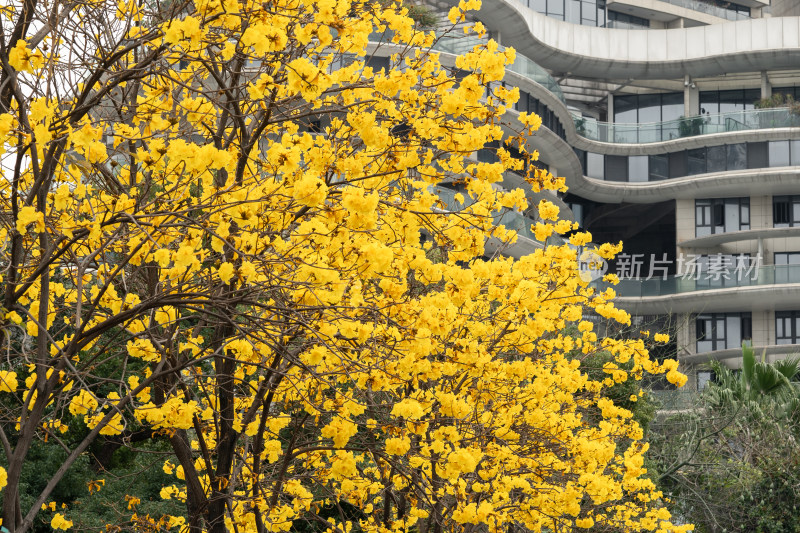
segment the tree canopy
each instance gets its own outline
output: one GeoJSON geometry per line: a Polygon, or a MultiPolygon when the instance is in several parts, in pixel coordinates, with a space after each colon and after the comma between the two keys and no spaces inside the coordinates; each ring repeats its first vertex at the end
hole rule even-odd
{"type": "MultiPolygon", "coordinates": [[[[534,531],[686,531],[690,526],[674,526],[644,468],[641,428],[603,393],[616,383],[664,372],[675,384],[685,381],[674,361],[654,362],[641,341],[598,338],[588,314],[628,322],[628,314],[613,307],[613,290],[598,293],[579,278],[574,249],[592,237],[576,232],[568,245],[541,246],[518,261],[486,251],[487,238],[508,245],[523,237],[497,223],[499,213],[527,208],[525,191],[499,188],[507,170],[524,174],[530,191],[564,190],[564,181],[529,164],[537,155],[526,142],[542,122],[535,114],[507,113],[520,94],[499,84],[515,53],[487,39],[446,68],[431,47],[441,35],[419,28],[400,2],[329,0],[76,1],[25,0],[0,6],[0,84],[2,331],[0,434],[5,467],[0,469],[3,529],[22,533],[43,522],[63,530],[114,473],[114,458],[125,449],[152,460],[163,473],[159,497],[179,505],[159,516],[138,512],[141,495],[129,494],[110,530],[267,531],[506,531],[518,526],[534,531]],[[97,474],[82,497],[56,503],[53,492],[77,464],[88,457],[97,474]],[[43,448],[61,458],[35,490],[22,481],[43,448]],[[581,359],[602,351],[609,355],[600,377],[582,373],[581,359]],[[473,154],[491,141],[503,141],[495,163],[477,162],[473,154]],[[455,203],[445,204],[433,188],[444,183],[459,187],[455,203]],[[374,54],[389,58],[389,68],[371,67],[374,54]]],[[[539,239],[576,229],[550,201],[540,201],[535,234],[539,239]]],[[[480,3],[470,0],[449,12],[454,25],[480,3]]],[[[603,244],[597,252],[609,257],[620,248],[603,244]]],[[[466,30],[484,36],[478,23],[466,30]]]]}

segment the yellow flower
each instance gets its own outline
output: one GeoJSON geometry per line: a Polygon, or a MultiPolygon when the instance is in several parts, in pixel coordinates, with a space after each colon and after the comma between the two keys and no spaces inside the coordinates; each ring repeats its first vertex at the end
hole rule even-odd
{"type": "Polygon", "coordinates": [[[405,455],[409,450],[411,445],[409,439],[405,437],[401,438],[393,438],[395,437],[386,439],[386,453],[390,455],[399,455],[397,456],[405,455]]]}
{"type": "Polygon", "coordinates": [[[90,411],[94,411],[98,406],[98,402],[92,393],[82,389],[77,395],[73,397],[70,403],[69,408],[70,413],[74,415],[80,415],[88,413],[90,411]]]}
{"type": "Polygon", "coordinates": [[[18,232],[24,236],[27,232],[27,226],[32,223],[36,223],[36,231],[40,232],[44,230],[44,217],[43,213],[37,212],[35,207],[31,206],[23,206],[18,212],[16,227],[18,232]]]}
{"type": "Polygon", "coordinates": [[[26,43],[22,40],[18,40],[14,48],[9,51],[9,64],[18,71],[23,72],[32,72],[41,68],[44,64],[44,58],[41,52],[37,50],[32,52],[26,47],[26,43]]]}
{"type": "Polygon", "coordinates": [[[60,513],[56,513],[53,517],[51,521],[51,527],[54,529],[58,529],[67,530],[73,526],[73,522],[68,520],[60,513]]]}
{"type": "Polygon", "coordinates": [[[17,375],[16,372],[3,370],[0,370],[0,392],[15,392],[18,387],[17,375]]]}

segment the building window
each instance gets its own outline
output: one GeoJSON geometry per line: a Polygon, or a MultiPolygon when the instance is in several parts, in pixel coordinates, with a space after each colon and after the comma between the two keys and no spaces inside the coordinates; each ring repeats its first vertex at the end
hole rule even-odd
{"type": "Polygon", "coordinates": [[[800,252],[774,252],[775,278],[775,283],[795,283],[800,282],[800,252]]]}
{"type": "Polygon", "coordinates": [[[592,178],[601,179],[601,180],[605,178],[605,158],[603,154],[599,154],[588,152],[586,155],[586,175],[592,178]]]}
{"type": "Polygon", "coordinates": [[[675,120],[683,115],[684,109],[683,93],[665,93],[663,94],[619,95],[614,97],[614,123],[650,123],[675,120]]]}
{"type": "Polygon", "coordinates": [[[697,353],[701,353],[726,349],[735,349],[741,347],[742,342],[752,339],[752,320],[751,313],[709,313],[696,316],[697,353]]]}
{"type": "Polygon", "coordinates": [[[610,10],[608,12],[608,22],[607,27],[621,29],[647,29],[650,25],[650,21],[647,19],[610,10]]]}
{"type": "Polygon", "coordinates": [[[794,165],[800,165],[800,141],[794,140],[790,141],[768,141],[768,167],[780,167],[794,165]]]}
{"type": "Polygon", "coordinates": [[[776,344],[782,345],[787,344],[800,344],[800,311],[776,311],[775,315],[776,323],[776,344]]]}
{"type": "Polygon", "coordinates": [[[606,21],[605,16],[605,0],[523,0],[523,4],[536,11],[549,17],[577,24],[592,26],[605,26],[606,21]]]}
{"type": "Polygon", "coordinates": [[[760,89],[741,89],[739,90],[707,91],[700,91],[700,99],[701,115],[706,114],[729,113],[747,110],[754,109],[754,103],[761,98],[761,94],[760,89]]]}
{"type": "Polygon", "coordinates": [[[711,255],[701,255],[696,258],[693,263],[687,262],[682,268],[684,274],[695,279],[695,285],[697,289],[706,288],[738,287],[749,285],[756,279],[758,264],[754,264],[750,254],[741,254],[735,255],[718,253],[711,255]]]}
{"type": "Polygon", "coordinates": [[[777,266],[800,265],[800,252],[775,252],[774,257],[774,264],[777,266]]]}
{"type": "MultiPolygon", "coordinates": [[[[618,181],[655,181],[710,173],[771,167],[800,166],[800,140],[730,144],[699,148],[661,154],[634,156],[615,156],[575,150],[581,159],[585,175],[599,179],[618,181]]],[[[544,119],[543,124],[548,127],[549,113],[539,113],[544,119]]],[[[553,124],[551,128],[561,128],[561,123],[553,119],[558,124],[553,124]]],[[[639,132],[640,138],[644,133],[639,132]]]]}
{"type": "Polygon", "coordinates": [[[695,215],[696,237],[700,237],[713,234],[750,230],[750,206],[748,196],[739,198],[711,199],[695,199],[695,215]]]}
{"type": "Polygon", "coordinates": [[[800,196],[773,196],[773,226],[777,228],[782,227],[789,227],[800,226],[800,196]]]}

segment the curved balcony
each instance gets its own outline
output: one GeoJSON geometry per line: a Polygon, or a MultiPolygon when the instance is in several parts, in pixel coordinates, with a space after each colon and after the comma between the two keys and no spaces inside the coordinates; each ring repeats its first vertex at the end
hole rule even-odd
{"type": "Polygon", "coordinates": [[[573,115],[576,134],[588,140],[605,143],[641,144],[664,142],[689,137],[744,131],[796,127],[800,127],[800,115],[795,114],[788,108],[774,108],[770,109],[760,109],[683,118],[677,120],[649,123],[638,123],[632,124],[601,122],[589,118],[573,115]]]}
{"type": "MultiPolygon", "coordinates": [[[[507,72],[506,83],[520,88],[519,111],[533,111],[543,116],[543,128],[532,138],[533,146],[546,156],[574,193],[593,200],[608,202],[650,202],[696,195],[699,187],[708,195],[738,195],[751,190],[754,179],[764,187],[765,194],[789,194],[794,190],[798,167],[768,168],[760,167],[663,177],[657,179],[601,180],[585,176],[582,162],[574,152],[572,147],[594,153],[625,156],[662,154],[700,147],[759,141],[785,140],[794,137],[800,124],[800,116],[792,114],[788,108],[766,109],[685,118],[675,121],[647,124],[612,124],[575,116],[567,109],[562,92],[556,81],[541,67],[528,58],[518,54],[515,63],[507,72]]],[[[486,41],[471,36],[460,38],[442,38],[434,48],[442,54],[442,63],[453,67],[456,56],[486,41]]],[[[395,51],[392,45],[375,45],[374,50],[378,56],[395,51]]],[[[510,116],[513,122],[516,113],[512,110],[510,116]]]]}
{"type": "Polygon", "coordinates": [[[719,246],[727,243],[781,238],[800,237],[800,227],[770,227],[713,234],[684,241],[678,242],[678,246],[682,248],[710,248],[719,246]]]}
{"type": "Polygon", "coordinates": [[[749,309],[791,309],[796,307],[800,293],[800,265],[766,265],[751,270],[736,271],[732,269],[714,276],[704,273],[698,276],[669,276],[665,278],[621,280],[616,286],[603,282],[594,282],[594,286],[601,290],[610,287],[617,293],[616,302],[620,307],[636,314],[649,314],[714,311],[723,311],[745,306],[749,309]]]}
{"type": "Polygon", "coordinates": [[[567,176],[567,184],[572,192],[592,200],[610,203],[628,202],[635,203],[650,203],[679,198],[750,196],[756,187],[759,195],[779,195],[797,193],[797,180],[800,173],[800,165],[788,167],[734,170],[669,178],[658,181],[638,182],[623,182],[605,181],[584,176],[580,172],[578,177],[567,176]]]}
{"type": "MultiPolygon", "coordinates": [[[[548,69],[598,79],[680,79],[686,74],[697,77],[739,72],[759,72],[765,70],[793,69],[800,63],[800,16],[751,19],[699,27],[634,31],[583,26],[549,18],[531,9],[528,0],[486,0],[477,16],[488,27],[500,31],[504,42],[548,69]]],[[[445,0],[448,5],[456,5],[458,0],[445,0]]]]}

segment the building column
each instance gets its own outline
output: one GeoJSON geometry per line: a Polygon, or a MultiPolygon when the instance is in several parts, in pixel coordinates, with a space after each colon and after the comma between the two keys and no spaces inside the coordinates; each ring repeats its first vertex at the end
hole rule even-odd
{"type": "Polygon", "coordinates": [[[699,90],[690,75],[685,75],[684,82],[684,116],[689,117],[698,115],[700,111],[699,96],[699,90]]]}
{"type": "Polygon", "coordinates": [[[761,98],[764,99],[772,97],[772,88],[766,71],[761,71],[761,98]]]}
{"type": "Polygon", "coordinates": [[[606,121],[610,123],[614,122],[614,95],[610,92],[607,97],[607,114],[606,121]]]}

